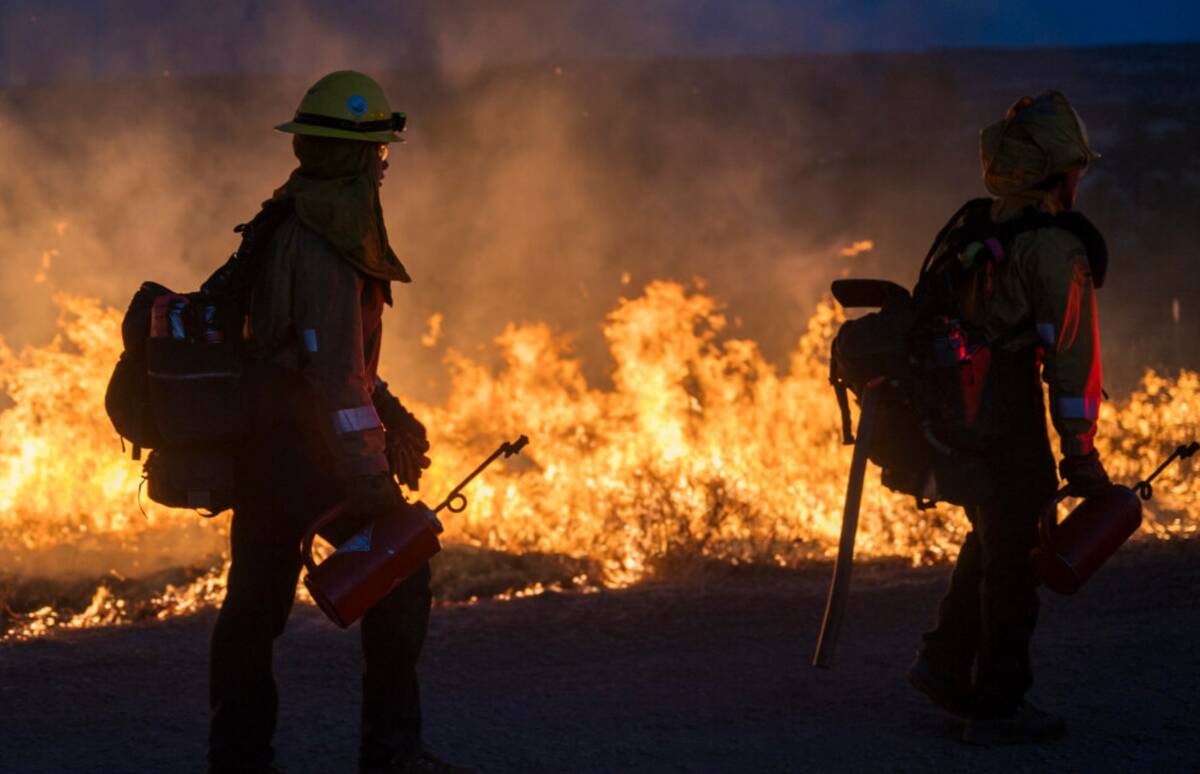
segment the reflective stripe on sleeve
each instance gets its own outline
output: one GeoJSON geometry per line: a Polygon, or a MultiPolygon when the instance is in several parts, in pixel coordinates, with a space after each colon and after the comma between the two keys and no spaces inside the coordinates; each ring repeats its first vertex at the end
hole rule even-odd
{"type": "Polygon", "coordinates": [[[339,434],[358,432],[380,427],[382,424],[374,407],[369,405],[334,411],[332,415],[335,431],[339,434]]]}
{"type": "Polygon", "coordinates": [[[1048,345],[1054,345],[1057,340],[1056,332],[1054,324],[1050,323],[1039,323],[1036,325],[1038,336],[1042,342],[1048,345]]]}
{"type": "Polygon", "coordinates": [[[306,351],[310,353],[316,353],[318,350],[318,344],[316,330],[311,328],[303,330],[303,340],[306,351]]]}
{"type": "Polygon", "coordinates": [[[1065,419],[1098,419],[1100,404],[1100,398],[1072,397],[1058,399],[1058,407],[1060,416],[1065,419]]]}

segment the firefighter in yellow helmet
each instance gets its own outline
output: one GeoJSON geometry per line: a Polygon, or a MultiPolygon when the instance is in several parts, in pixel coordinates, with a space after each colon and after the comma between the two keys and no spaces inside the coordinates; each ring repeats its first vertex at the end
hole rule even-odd
{"type": "MultiPolygon", "coordinates": [[[[362,73],[341,70],[323,77],[305,94],[293,120],[276,128],[291,135],[299,165],[249,225],[262,254],[254,255],[256,279],[249,290],[248,343],[255,357],[247,370],[253,425],[238,458],[238,486],[231,526],[231,563],[226,597],[214,629],[211,654],[209,763],[211,772],[270,772],[277,699],[271,664],[273,642],[285,629],[301,567],[298,548],[303,531],[332,503],[349,500],[353,512],[323,535],[337,545],[402,499],[399,484],[416,490],[429,447],[422,424],[393,397],[378,376],[383,309],[392,303],[391,283],[412,281],[389,243],[379,199],[390,144],[400,141],[406,117],[392,111],[380,85],[362,73]]],[[[467,772],[440,761],[423,747],[416,663],[426,634],[431,598],[428,565],[399,585],[361,619],[363,662],[360,768],[362,772],[467,772]]]]}
{"type": "MultiPolygon", "coordinates": [[[[1065,723],[1024,700],[1032,680],[1028,648],[1039,608],[1030,554],[1036,543],[1038,515],[1057,490],[1054,459],[1047,432],[1041,380],[1049,386],[1050,414],[1061,441],[1060,472],[1076,495],[1085,496],[1110,485],[1093,443],[1101,398],[1101,364],[1095,291],[1103,282],[1107,253],[1102,237],[1074,207],[1080,180],[1099,155],[1092,150],[1084,124],[1062,93],[1051,91],[1017,101],[1000,120],[980,132],[983,181],[994,198],[970,202],[951,223],[941,244],[954,244],[953,233],[973,216],[987,219],[1009,238],[975,246],[994,255],[993,269],[976,285],[963,291],[961,306],[965,321],[984,331],[993,355],[985,399],[1003,405],[1005,426],[985,493],[968,512],[973,529],[964,542],[934,630],[927,632],[909,681],[943,708],[967,718],[964,741],[985,745],[1045,741],[1065,734],[1065,723]]],[[[936,242],[932,266],[938,262],[936,242]]]]}

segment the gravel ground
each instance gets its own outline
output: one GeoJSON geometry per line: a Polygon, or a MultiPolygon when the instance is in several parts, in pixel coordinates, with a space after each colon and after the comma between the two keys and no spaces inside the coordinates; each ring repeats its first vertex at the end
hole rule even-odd
{"type": "MultiPolygon", "coordinates": [[[[717,572],[681,581],[595,594],[561,594],[436,609],[423,665],[429,744],[445,756],[492,772],[909,771],[1200,771],[1200,654],[1200,540],[1167,544],[1135,543],[1073,599],[1043,594],[1043,615],[1035,646],[1035,701],[1070,718],[1070,737],[1044,747],[980,750],[959,743],[960,724],[926,705],[902,680],[917,641],[947,580],[948,568],[913,569],[884,564],[861,567],[836,669],[818,672],[809,666],[830,566],[818,564],[797,572],[717,572]]],[[[0,772],[203,772],[207,643],[214,611],[191,617],[0,645],[0,772]]],[[[354,772],[357,725],[357,637],[329,625],[314,608],[298,608],[276,654],[283,705],[277,739],[281,763],[291,772],[354,772]]]]}

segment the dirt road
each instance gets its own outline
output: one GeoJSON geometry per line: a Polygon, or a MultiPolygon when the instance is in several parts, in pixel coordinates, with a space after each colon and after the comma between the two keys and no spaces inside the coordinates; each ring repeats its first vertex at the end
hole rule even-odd
{"type": "MultiPolygon", "coordinates": [[[[1037,749],[970,749],[957,742],[958,724],[927,706],[901,679],[946,579],[949,568],[866,567],[859,573],[839,665],[833,672],[815,671],[808,664],[822,607],[828,565],[787,573],[727,573],[615,592],[557,595],[436,610],[423,667],[429,742],[446,756],[496,772],[956,771],[1200,771],[1200,541],[1133,545],[1074,599],[1043,594],[1043,616],[1036,642],[1036,701],[1069,717],[1073,731],[1066,741],[1037,749]]],[[[0,772],[198,772],[204,770],[206,642],[214,618],[212,610],[190,618],[0,645],[0,772]]],[[[299,608],[276,654],[283,704],[277,745],[288,772],[353,772],[357,717],[357,638],[326,623],[314,608],[299,608]]]]}

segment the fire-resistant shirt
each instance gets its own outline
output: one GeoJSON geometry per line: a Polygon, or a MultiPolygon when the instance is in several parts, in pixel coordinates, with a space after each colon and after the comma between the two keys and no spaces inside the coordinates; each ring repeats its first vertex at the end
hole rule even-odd
{"type": "Polygon", "coordinates": [[[371,399],[377,380],[385,289],[381,282],[365,276],[338,255],[328,243],[291,216],[279,226],[270,243],[251,307],[250,326],[256,345],[278,364],[299,371],[313,388],[321,405],[317,408],[336,440],[343,475],[367,475],[388,472],[383,425],[371,399]]]}
{"type": "MultiPolygon", "coordinates": [[[[1047,227],[1016,234],[996,272],[994,290],[982,320],[989,337],[1011,352],[1037,346],[1042,352],[1043,379],[1049,385],[1051,418],[1060,437],[1063,456],[1086,454],[1092,450],[1102,395],[1102,370],[1096,297],[1085,245],[1070,231],[1056,227],[1047,227]]],[[[998,200],[993,209],[993,220],[1003,221],[1015,216],[1032,202],[1026,196],[998,200]]]]}

